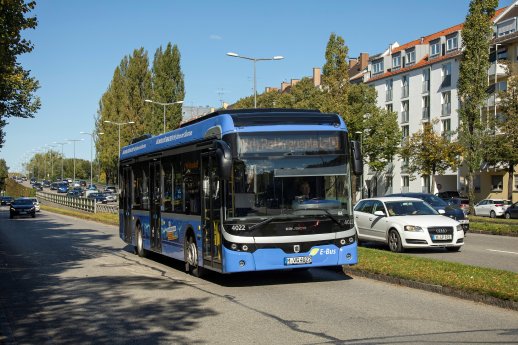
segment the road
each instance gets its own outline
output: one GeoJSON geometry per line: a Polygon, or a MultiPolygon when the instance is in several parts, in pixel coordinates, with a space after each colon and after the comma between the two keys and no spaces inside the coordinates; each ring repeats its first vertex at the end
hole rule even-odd
{"type": "MultiPolygon", "coordinates": [[[[518,273],[518,237],[513,237],[489,235],[473,233],[468,232],[465,243],[460,252],[449,252],[442,248],[420,249],[416,249],[406,250],[404,254],[455,262],[482,267],[492,268],[510,271],[518,273]]],[[[388,246],[370,242],[361,244],[367,247],[388,250],[388,246]]]]}
{"type": "Polygon", "coordinates": [[[366,279],[348,277],[338,270],[312,269],[306,272],[259,272],[251,274],[229,275],[209,274],[205,280],[184,274],[181,263],[155,256],[151,259],[138,258],[118,237],[118,228],[44,212],[35,218],[9,219],[5,207],[0,212],[0,334],[0,343],[55,344],[128,343],[151,344],[164,343],[185,344],[272,343],[297,344],[334,343],[347,344],[443,343],[490,343],[509,344],[518,341],[518,312],[366,279]]]}

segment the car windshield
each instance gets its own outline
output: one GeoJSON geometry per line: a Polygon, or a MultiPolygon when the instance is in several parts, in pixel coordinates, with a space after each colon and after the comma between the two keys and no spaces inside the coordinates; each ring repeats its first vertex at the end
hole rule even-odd
{"type": "Polygon", "coordinates": [[[13,202],[13,205],[33,205],[33,204],[32,200],[28,199],[18,199],[13,202]]]}
{"type": "Polygon", "coordinates": [[[422,199],[434,207],[446,207],[448,204],[442,199],[434,195],[428,194],[425,195],[419,198],[422,199]]]}
{"type": "Polygon", "coordinates": [[[391,216],[397,216],[420,215],[437,215],[438,213],[436,210],[429,206],[426,202],[420,201],[391,201],[385,203],[387,208],[388,214],[391,216]]]}

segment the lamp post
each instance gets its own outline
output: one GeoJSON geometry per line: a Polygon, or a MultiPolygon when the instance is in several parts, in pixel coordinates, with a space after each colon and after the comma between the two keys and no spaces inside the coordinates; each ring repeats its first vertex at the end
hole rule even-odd
{"type": "Polygon", "coordinates": [[[82,141],[85,139],[67,139],[68,142],[73,142],[74,146],[73,144],[74,149],[73,150],[74,154],[73,167],[73,182],[74,184],[76,180],[75,178],[76,174],[76,170],[75,159],[76,158],[75,153],[76,142],[82,141]]]}
{"type": "Polygon", "coordinates": [[[54,142],[54,144],[62,145],[61,146],[61,151],[62,155],[61,160],[61,181],[63,181],[63,176],[64,168],[63,170],[64,157],[63,146],[66,144],[68,144],[68,142],[54,142]]]}
{"type": "MultiPolygon", "coordinates": [[[[130,124],[134,124],[136,122],[132,121],[119,123],[120,122],[114,122],[109,120],[105,120],[104,123],[109,123],[118,126],[118,155],[117,164],[118,162],[117,169],[117,176],[118,176],[119,170],[120,153],[121,147],[120,140],[120,136],[121,126],[130,124]]],[[[117,181],[119,181],[119,180],[117,177],[117,181]]]]}
{"type": "Polygon", "coordinates": [[[51,169],[50,180],[52,183],[53,177],[53,153],[52,148],[56,147],[55,145],[51,145],[47,144],[46,147],[50,148],[50,157],[51,169]]]}
{"type": "Polygon", "coordinates": [[[167,132],[166,131],[166,106],[177,104],[182,104],[183,102],[183,100],[178,101],[174,102],[168,103],[159,102],[148,99],[146,99],[145,102],[156,104],[163,106],[163,133],[167,132]]]}
{"type": "Polygon", "coordinates": [[[259,61],[277,60],[281,60],[285,58],[282,56],[275,56],[271,58],[256,58],[244,56],[238,54],[234,52],[228,52],[226,55],[233,57],[240,58],[248,60],[253,61],[254,81],[254,108],[257,108],[257,102],[256,81],[256,62],[259,61]]]}
{"type": "MultiPolygon", "coordinates": [[[[361,197],[363,200],[364,196],[364,172],[363,170],[360,178],[361,190],[361,197]]],[[[360,146],[360,150],[362,153],[363,156],[363,139],[362,141],[363,136],[363,132],[361,131],[356,131],[355,134],[357,134],[359,136],[360,146]]]]}
{"type": "MultiPolygon", "coordinates": [[[[95,132],[90,133],[81,131],[80,134],[88,135],[91,137],[90,164],[91,169],[90,174],[90,186],[94,185],[93,184],[93,157],[92,155],[93,151],[94,133],[95,132]]],[[[104,134],[102,132],[98,134],[104,134]]]]}

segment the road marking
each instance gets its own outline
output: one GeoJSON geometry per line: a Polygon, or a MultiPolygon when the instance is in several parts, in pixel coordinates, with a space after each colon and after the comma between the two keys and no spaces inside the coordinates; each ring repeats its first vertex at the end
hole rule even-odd
{"type": "Polygon", "coordinates": [[[487,249],[486,250],[494,252],[497,252],[510,254],[514,254],[518,255],[518,252],[503,251],[499,250],[487,249]]]}

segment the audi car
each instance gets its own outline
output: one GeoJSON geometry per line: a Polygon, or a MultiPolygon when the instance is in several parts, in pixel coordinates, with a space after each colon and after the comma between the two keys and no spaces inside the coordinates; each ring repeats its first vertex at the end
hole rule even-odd
{"type": "Polygon", "coordinates": [[[392,252],[402,252],[407,248],[419,248],[442,247],[449,251],[456,252],[460,250],[464,243],[464,231],[462,225],[454,219],[442,215],[443,211],[437,211],[427,203],[420,199],[403,197],[381,197],[360,200],[354,208],[354,221],[359,239],[363,241],[371,241],[387,243],[392,252]]]}
{"type": "Polygon", "coordinates": [[[10,206],[10,218],[12,219],[16,216],[20,216],[25,215],[30,216],[34,218],[36,215],[36,208],[32,200],[27,198],[20,198],[13,201],[10,206]]]}

